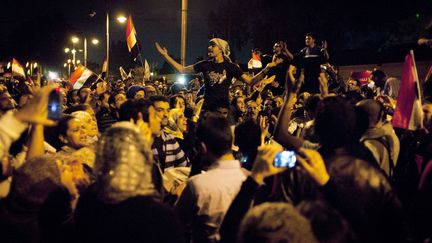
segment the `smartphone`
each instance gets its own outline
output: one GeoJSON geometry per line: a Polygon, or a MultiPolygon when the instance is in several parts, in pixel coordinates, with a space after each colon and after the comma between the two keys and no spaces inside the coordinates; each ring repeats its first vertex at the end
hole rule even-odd
{"type": "Polygon", "coordinates": [[[241,159],[241,161],[240,159],[241,163],[246,163],[248,160],[248,155],[246,154],[244,154],[241,159]]]}
{"type": "Polygon", "coordinates": [[[273,164],[275,167],[282,168],[280,167],[286,168],[284,167],[293,168],[296,164],[296,156],[294,151],[284,151],[277,154],[273,162],[273,164]]]}
{"type": "Polygon", "coordinates": [[[63,111],[62,108],[62,96],[60,90],[60,88],[56,88],[56,89],[52,91],[49,95],[48,106],[48,118],[52,120],[59,120],[62,116],[63,111]]]}

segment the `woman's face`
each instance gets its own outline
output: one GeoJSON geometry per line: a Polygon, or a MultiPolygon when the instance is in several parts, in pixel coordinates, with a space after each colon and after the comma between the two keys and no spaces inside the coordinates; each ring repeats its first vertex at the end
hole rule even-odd
{"type": "Polygon", "coordinates": [[[181,110],[183,113],[185,110],[185,100],[183,98],[179,97],[177,97],[176,102],[176,107],[174,108],[177,108],[181,110]]]}
{"type": "Polygon", "coordinates": [[[82,120],[83,123],[86,130],[87,135],[91,137],[97,136],[98,134],[98,128],[96,118],[93,109],[89,109],[84,112],[86,112],[90,115],[86,116],[84,116],[82,120]]]}
{"type": "Polygon", "coordinates": [[[180,131],[182,132],[186,132],[187,130],[187,120],[184,115],[184,113],[180,112],[178,116],[177,125],[180,131]]]}
{"type": "Polygon", "coordinates": [[[83,122],[76,118],[74,118],[68,121],[68,128],[66,132],[66,135],[62,140],[66,145],[72,148],[77,149],[87,146],[87,135],[85,127],[83,122]]]}

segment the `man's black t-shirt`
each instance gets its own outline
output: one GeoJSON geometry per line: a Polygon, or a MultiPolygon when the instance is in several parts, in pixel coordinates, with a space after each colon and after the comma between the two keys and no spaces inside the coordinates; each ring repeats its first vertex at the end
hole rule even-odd
{"type": "Polygon", "coordinates": [[[197,63],[193,66],[196,73],[203,73],[204,78],[205,90],[204,98],[205,100],[203,105],[204,109],[209,109],[211,105],[222,100],[229,101],[228,97],[229,87],[233,78],[240,79],[243,73],[239,67],[231,62],[225,61],[221,63],[216,63],[211,60],[206,60],[197,63]]]}
{"type": "Polygon", "coordinates": [[[311,47],[306,47],[300,51],[300,55],[302,59],[301,62],[302,67],[304,68],[305,82],[302,88],[302,91],[306,91],[312,93],[319,93],[319,83],[318,78],[321,71],[320,65],[326,62],[327,60],[324,54],[319,46],[315,45],[314,47],[310,48],[311,47]]]}

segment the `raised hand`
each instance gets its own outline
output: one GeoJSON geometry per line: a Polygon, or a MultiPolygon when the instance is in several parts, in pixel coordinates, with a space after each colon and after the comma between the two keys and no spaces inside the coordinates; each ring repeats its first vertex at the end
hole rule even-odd
{"type": "Polygon", "coordinates": [[[322,157],[321,156],[318,152],[314,150],[304,149],[300,149],[297,154],[297,160],[301,166],[320,186],[324,185],[329,181],[330,177],[326,169],[326,167],[322,157]]]}
{"type": "Polygon", "coordinates": [[[285,168],[277,168],[273,166],[273,161],[277,154],[278,153],[283,151],[283,149],[280,145],[272,144],[269,144],[258,147],[258,153],[256,158],[252,169],[251,176],[257,183],[261,184],[264,182],[264,178],[281,172],[285,170],[285,168]]]}
{"type": "Polygon", "coordinates": [[[166,48],[161,46],[158,42],[155,42],[155,46],[158,52],[163,56],[169,55],[168,54],[168,52],[166,48]]]}
{"type": "Polygon", "coordinates": [[[50,85],[42,87],[34,96],[23,108],[19,110],[15,113],[15,117],[23,122],[43,125],[47,126],[51,126],[56,125],[54,121],[48,119],[48,103],[49,93],[59,86],[56,85],[50,85]]]}
{"type": "Polygon", "coordinates": [[[148,124],[148,123],[143,120],[143,116],[141,112],[139,112],[138,115],[136,123],[131,117],[130,122],[138,127],[141,133],[147,141],[151,144],[152,144],[152,132],[148,124]]]}

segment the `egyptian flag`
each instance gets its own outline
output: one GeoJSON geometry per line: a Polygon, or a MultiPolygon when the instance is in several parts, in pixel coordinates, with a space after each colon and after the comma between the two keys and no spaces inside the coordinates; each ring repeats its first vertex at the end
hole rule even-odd
{"type": "Polygon", "coordinates": [[[97,75],[90,70],[85,67],[86,66],[79,65],[76,69],[72,74],[70,78],[70,82],[74,90],[75,89],[86,88],[90,88],[95,87],[95,85],[98,81],[102,81],[97,75]]]}
{"type": "Polygon", "coordinates": [[[126,31],[126,36],[128,49],[131,54],[132,60],[135,63],[139,65],[142,65],[140,58],[139,60],[140,50],[139,45],[137,41],[137,37],[136,31],[134,27],[131,15],[129,15],[126,31]]]}
{"type": "Polygon", "coordinates": [[[258,69],[262,68],[262,64],[260,56],[256,52],[252,52],[252,57],[248,63],[248,69],[258,69]]]}
{"type": "Polygon", "coordinates": [[[396,107],[393,118],[393,126],[399,128],[410,130],[416,130],[422,126],[422,121],[421,117],[422,112],[421,99],[421,93],[417,71],[414,58],[414,54],[412,49],[409,54],[406,56],[402,74],[401,79],[400,89],[396,104],[396,107]]]}
{"type": "Polygon", "coordinates": [[[103,63],[101,73],[101,79],[105,80],[103,79],[105,79],[108,67],[108,64],[107,59],[105,56],[103,63]]]}
{"type": "Polygon", "coordinates": [[[20,64],[15,58],[13,58],[12,63],[12,75],[15,76],[21,77],[25,79],[26,77],[24,69],[20,64]]]}

